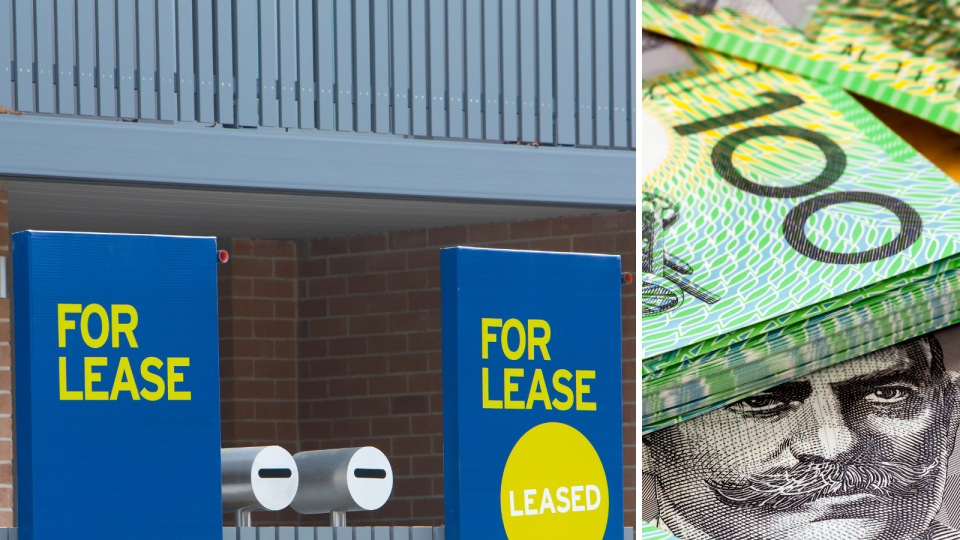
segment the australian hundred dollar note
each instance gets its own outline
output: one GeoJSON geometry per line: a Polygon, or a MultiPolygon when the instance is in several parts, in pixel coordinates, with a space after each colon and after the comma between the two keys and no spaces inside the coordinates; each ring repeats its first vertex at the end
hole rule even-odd
{"type": "Polygon", "coordinates": [[[642,0],[642,23],[644,28],[700,46],[842,87],[960,133],[960,2],[952,0],[642,0]]]}
{"type": "MultiPolygon", "coordinates": [[[[955,308],[945,286],[914,286],[897,302],[878,302],[882,295],[898,294],[904,287],[949,274],[957,269],[960,225],[960,188],[867,112],[842,89],[713,52],[683,45],[643,32],[642,285],[644,412],[661,427],[669,419],[658,406],[648,411],[647,385],[667,390],[672,383],[690,385],[692,380],[676,371],[695,367],[702,357],[712,361],[702,375],[716,376],[731,359],[743,358],[740,344],[751,341],[768,348],[775,342],[778,354],[817,335],[822,340],[836,329],[882,321],[888,331],[877,347],[945,325],[955,308]],[[884,306],[904,310],[913,307],[909,329],[897,325],[884,306]],[[927,302],[938,307],[936,314],[915,308],[927,302]],[[763,344],[765,333],[778,338],[763,344]]],[[[750,379],[727,379],[723,384],[727,390],[750,379]]],[[[846,349],[865,346],[851,337],[843,342],[846,349]]],[[[823,362],[808,362],[808,368],[825,367],[823,362]]],[[[804,373],[794,362],[791,376],[804,373]]]]}

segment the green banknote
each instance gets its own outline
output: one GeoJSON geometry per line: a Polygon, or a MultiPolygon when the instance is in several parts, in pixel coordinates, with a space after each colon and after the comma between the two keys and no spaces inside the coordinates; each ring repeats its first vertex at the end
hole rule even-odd
{"type": "MultiPolygon", "coordinates": [[[[642,297],[644,373],[663,369],[677,358],[666,358],[672,352],[762,328],[766,333],[795,320],[793,314],[896,277],[960,252],[960,188],[838,88],[701,49],[678,47],[668,42],[656,43],[644,36],[644,71],[649,64],[663,73],[643,80],[642,297]]],[[[817,310],[808,310],[800,320],[818,315],[817,310]]]]}
{"type": "Polygon", "coordinates": [[[761,0],[642,0],[643,28],[697,45],[839,86],[905,111],[960,133],[960,11],[955,0],[761,0]]]}

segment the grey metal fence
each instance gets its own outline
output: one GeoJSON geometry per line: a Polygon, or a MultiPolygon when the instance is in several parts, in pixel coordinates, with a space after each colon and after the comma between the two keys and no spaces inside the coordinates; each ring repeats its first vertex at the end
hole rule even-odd
{"type": "Polygon", "coordinates": [[[0,83],[0,105],[26,112],[152,120],[211,123],[242,127],[274,127],[628,149],[635,147],[635,86],[636,0],[0,0],[0,79],[8,72],[11,84],[0,83]]]}

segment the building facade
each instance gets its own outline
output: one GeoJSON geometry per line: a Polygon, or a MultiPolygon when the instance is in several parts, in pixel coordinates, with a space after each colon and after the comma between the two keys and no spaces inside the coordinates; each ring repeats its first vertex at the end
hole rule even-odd
{"type": "MultiPolygon", "coordinates": [[[[632,0],[262,0],[255,2],[181,0],[91,1],[0,0],[0,73],[10,74],[0,87],[0,123],[0,256],[6,256],[8,285],[15,279],[9,257],[10,233],[26,229],[215,236],[232,260],[219,268],[222,446],[280,445],[292,451],[373,444],[389,456],[396,476],[393,498],[382,510],[350,516],[350,524],[440,525],[443,521],[443,463],[439,249],[456,245],[529,250],[620,254],[624,271],[636,272],[635,35],[636,3],[632,0]]],[[[10,298],[0,299],[0,527],[16,524],[15,432],[12,382],[17,369],[10,298]]],[[[623,417],[626,526],[635,526],[635,286],[623,287],[623,417]]],[[[326,523],[327,517],[307,518],[289,511],[253,514],[255,524],[326,523]]]]}

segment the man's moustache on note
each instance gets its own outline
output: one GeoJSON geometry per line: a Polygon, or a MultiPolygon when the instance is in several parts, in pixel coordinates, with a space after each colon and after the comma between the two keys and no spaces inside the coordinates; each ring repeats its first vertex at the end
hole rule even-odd
{"type": "Polygon", "coordinates": [[[731,506],[763,508],[771,510],[793,510],[823,497],[863,494],[871,494],[883,497],[909,497],[923,490],[933,478],[938,461],[928,465],[914,465],[892,462],[854,463],[849,464],[831,461],[801,463],[789,468],[776,468],[762,474],[752,475],[745,480],[734,482],[706,481],[721,501],[731,506]]]}

